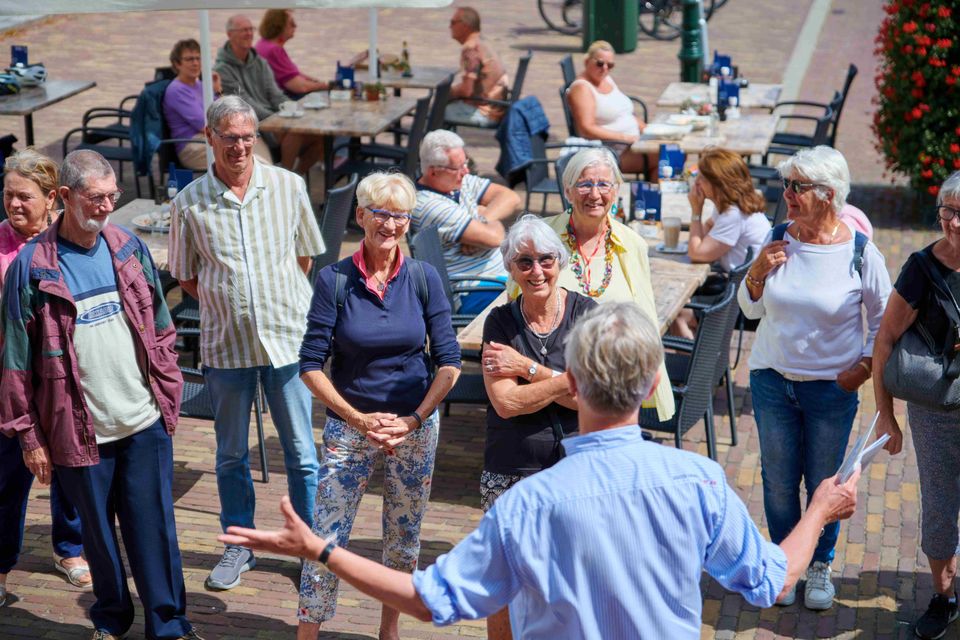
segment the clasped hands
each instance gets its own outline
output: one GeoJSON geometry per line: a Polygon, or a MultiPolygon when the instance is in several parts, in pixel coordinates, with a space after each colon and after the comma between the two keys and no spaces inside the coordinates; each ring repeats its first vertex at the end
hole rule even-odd
{"type": "Polygon", "coordinates": [[[364,414],[359,412],[347,423],[364,434],[371,443],[378,448],[392,454],[394,449],[405,440],[407,435],[416,429],[420,425],[413,416],[400,417],[392,413],[376,412],[364,414]]]}

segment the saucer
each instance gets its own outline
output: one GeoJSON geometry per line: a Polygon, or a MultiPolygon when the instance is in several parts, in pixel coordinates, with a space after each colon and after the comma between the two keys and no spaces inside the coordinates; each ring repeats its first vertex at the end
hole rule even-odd
{"type": "Polygon", "coordinates": [[[680,242],[677,247],[673,248],[667,248],[662,242],[655,245],[655,250],[661,253],[670,254],[686,254],[687,250],[687,242],[680,242]]]}
{"type": "Polygon", "coordinates": [[[299,118],[304,116],[306,112],[302,109],[296,111],[291,113],[277,112],[277,115],[284,118],[299,118]]]}

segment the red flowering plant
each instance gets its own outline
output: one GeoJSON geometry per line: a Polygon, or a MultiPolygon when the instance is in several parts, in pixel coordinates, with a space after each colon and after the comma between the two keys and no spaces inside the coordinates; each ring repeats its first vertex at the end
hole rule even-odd
{"type": "Polygon", "coordinates": [[[954,171],[960,169],[960,21],[960,11],[955,0],[889,0],[884,8],[886,14],[875,42],[879,66],[875,80],[878,92],[874,99],[877,109],[874,115],[873,130],[877,138],[877,150],[884,156],[887,170],[908,176],[915,188],[936,196],[940,184],[954,171]]]}

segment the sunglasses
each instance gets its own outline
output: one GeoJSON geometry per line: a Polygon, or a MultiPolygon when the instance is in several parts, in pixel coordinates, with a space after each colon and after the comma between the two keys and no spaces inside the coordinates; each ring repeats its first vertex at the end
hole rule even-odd
{"type": "Polygon", "coordinates": [[[806,183],[794,180],[784,178],[782,181],[784,191],[792,190],[795,194],[800,195],[814,188],[824,186],[817,183],[806,183]]]}
{"type": "Polygon", "coordinates": [[[960,209],[945,205],[938,205],[936,209],[937,214],[940,220],[947,222],[960,215],[960,209]]]}
{"type": "Polygon", "coordinates": [[[554,254],[543,254],[534,259],[533,257],[525,256],[519,257],[514,260],[514,262],[520,271],[527,272],[533,269],[534,263],[538,263],[543,270],[552,268],[556,263],[558,257],[554,254]]]}
{"type": "Polygon", "coordinates": [[[595,58],[594,63],[596,67],[601,69],[605,67],[612,71],[615,67],[615,63],[611,61],[608,61],[596,59],[595,58]]]}
{"type": "Polygon", "coordinates": [[[375,221],[379,224],[386,224],[389,220],[393,220],[397,226],[401,226],[409,222],[411,218],[411,215],[407,213],[397,213],[382,209],[367,207],[367,210],[371,212],[375,221]]]}

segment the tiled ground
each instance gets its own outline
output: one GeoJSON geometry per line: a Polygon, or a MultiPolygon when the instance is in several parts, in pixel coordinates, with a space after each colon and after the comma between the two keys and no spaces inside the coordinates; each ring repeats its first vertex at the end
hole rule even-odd
{"type": "MultiPolygon", "coordinates": [[[[759,611],[705,578],[703,638],[905,638],[911,634],[910,622],[923,610],[932,592],[928,567],[918,549],[918,487],[915,461],[908,437],[904,453],[891,460],[883,455],[861,484],[860,508],[841,534],[836,564],[840,600],[831,611],[815,615],[799,606],[759,611]]],[[[218,505],[213,467],[213,432],[210,423],[184,420],[176,438],[176,485],[177,523],[184,557],[190,616],[210,638],[293,638],[298,564],[265,556],[237,589],[227,593],[205,592],[202,581],[217,556],[218,505]]],[[[170,45],[180,37],[196,37],[196,15],[191,12],[116,15],[100,14],[49,18],[0,35],[0,49],[12,43],[29,43],[32,59],[44,61],[55,78],[96,78],[99,88],[36,114],[37,141],[59,156],[59,138],[92,106],[117,103],[123,96],[136,92],[155,67],[165,65],[170,45]]],[[[800,95],[825,100],[839,84],[850,60],[862,69],[845,111],[838,144],[849,160],[856,185],[850,199],[869,213],[877,227],[876,239],[894,276],[908,254],[934,238],[931,228],[920,225],[910,192],[885,185],[868,127],[874,62],[871,42],[881,15],[880,0],[833,0],[800,95]]],[[[24,555],[9,579],[14,601],[0,611],[0,638],[76,638],[90,635],[85,612],[93,597],[72,591],[51,568],[47,490],[37,488],[29,511],[24,555]]],[[[473,529],[480,516],[476,486],[483,443],[483,413],[480,407],[458,406],[444,421],[430,510],[423,531],[423,564],[427,564],[473,529]]],[[[773,83],[781,79],[810,0],[787,3],[732,0],[711,21],[711,45],[731,53],[751,80],[773,83]]],[[[526,92],[539,96],[559,136],[562,120],[556,89],[560,80],[557,60],[576,49],[578,40],[543,30],[533,1],[474,1],[483,16],[485,31],[511,68],[525,49],[534,51],[526,92]]],[[[288,48],[306,71],[323,76],[341,59],[366,46],[366,13],[358,10],[300,11],[299,32],[288,48]]],[[[721,418],[719,456],[731,482],[758,522],[763,523],[757,439],[750,408],[745,361],[736,370],[739,447],[729,447],[728,423],[721,418]]],[[[381,10],[380,40],[383,51],[399,50],[401,39],[409,39],[415,64],[445,64],[455,59],[457,47],[445,34],[450,10],[381,10]]],[[[617,57],[619,85],[653,103],[661,88],[678,76],[677,44],[643,40],[634,53],[617,57]]],[[[375,638],[380,607],[348,587],[341,592],[338,614],[324,634],[325,638],[375,638]]],[[[257,485],[260,527],[277,525],[276,503],[284,491],[282,456],[275,434],[268,428],[271,483],[257,485]]],[[[352,546],[373,558],[379,555],[379,488],[374,486],[363,501],[352,546]]],[[[430,638],[483,637],[484,622],[467,622],[440,630],[403,618],[404,637],[430,638]]],[[[497,154],[491,133],[465,134],[483,173],[491,172],[497,154]]],[[[872,390],[865,389],[858,425],[868,424],[874,405],[872,390]]],[[[220,45],[226,12],[212,12],[213,41],[220,45]]],[[[698,429],[694,429],[684,446],[706,453],[698,429]]],[[[0,132],[19,131],[20,119],[0,117],[0,132]]],[[[139,617],[131,637],[144,637],[139,617]]],[[[724,401],[718,397],[717,410],[725,412],[724,401]]],[[[956,628],[946,637],[960,637],[956,628]]]]}

